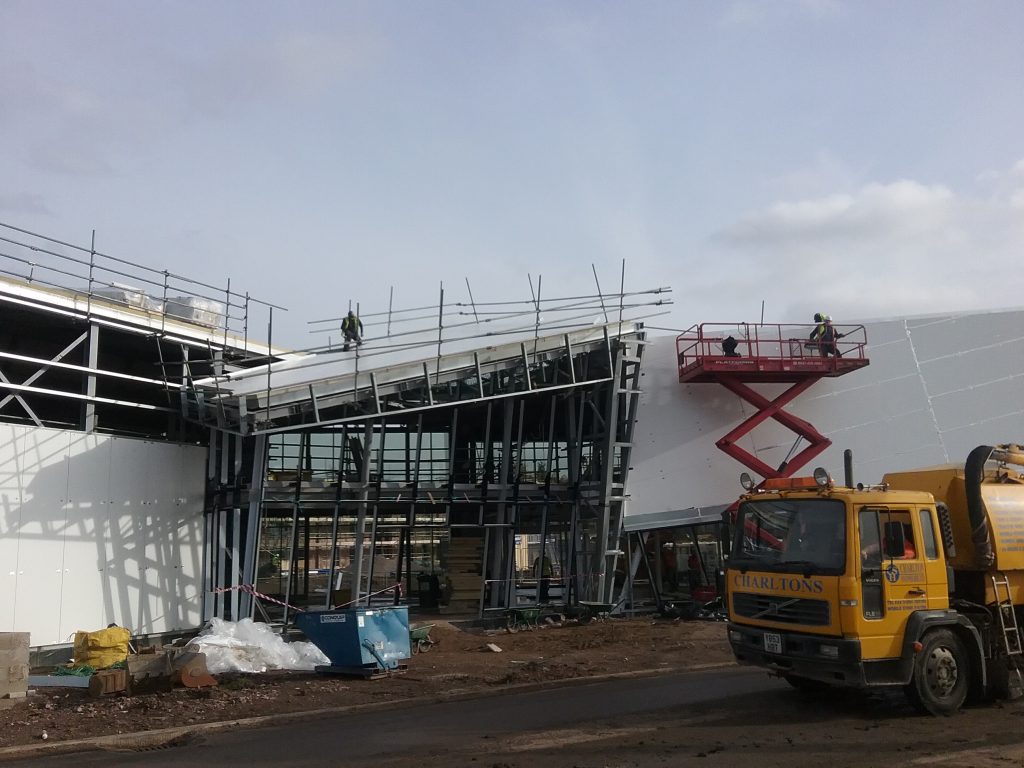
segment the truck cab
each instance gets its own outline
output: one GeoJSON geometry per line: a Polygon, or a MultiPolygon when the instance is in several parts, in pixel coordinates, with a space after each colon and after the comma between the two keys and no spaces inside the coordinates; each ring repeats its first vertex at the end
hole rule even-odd
{"type": "Polygon", "coordinates": [[[903,686],[914,703],[927,712],[948,713],[961,705],[973,681],[984,669],[982,637],[968,617],[950,608],[950,578],[935,498],[927,492],[835,487],[823,472],[815,478],[783,478],[764,481],[760,489],[743,495],[737,508],[734,540],[726,572],[729,641],[739,663],[761,666],[780,675],[797,688],[903,686]]]}

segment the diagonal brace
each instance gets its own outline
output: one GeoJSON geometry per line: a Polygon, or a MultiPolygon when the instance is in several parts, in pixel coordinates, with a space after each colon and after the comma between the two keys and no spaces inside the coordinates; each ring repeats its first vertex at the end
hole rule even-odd
{"type": "MultiPolygon", "coordinates": [[[[86,331],[50,360],[50,362],[59,362],[88,338],[88,331],[86,331]]],[[[51,366],[45,365],[22,382],[22,386],[27,386],[32,384],[46,372],[51,366]]],[[[3,409],[16,396],[12,394],[4,397],[0,402],[0,409],[3,409]]]]}
{"type": "Polygon", "coordinates": [[[810,423],[782,410],[791,402],[821,378],[812,377],[799,381],[775,398],[770,400],[736,378],[723,376],[719,379],[720,383],[732,392],[759,410],[715,443],[718,448],[765,478],[788,477],[830,446],[832,442],[816,430],[810,423]],[[806,440],[810,444],[797,454],[781,469],[772,468],[752,454],[736,444],[739,439],[745,436],[769,418],[774,419],[806,440]]]}

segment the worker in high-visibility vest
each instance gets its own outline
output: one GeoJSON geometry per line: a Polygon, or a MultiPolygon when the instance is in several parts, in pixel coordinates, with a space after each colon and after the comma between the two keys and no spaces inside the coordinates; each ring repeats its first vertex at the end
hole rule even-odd
{"type": "Polygon", "coordinates": [[[806,346],[810,350],[815,349],[819,349],[826,326],[826,320],[829,316],[823,313],[814,313],[814,319],[815,325],[809,337],[809,341],[806,346]]]}
{"type": "Polygon", "coordinates": [[[343,351],[349,351],[352,341],[359,347],[362,343],[363,324],[351,309],[341,323],[341,329],[344,336],[344,344],[343,351]]]}
{"type": "Polygon", "coordinates": [[[833,325],[830,316],[825,316],[824,323],[824,327],[819,336],[819,346],[821,357],[827,357],[831,354],[839,358],[840,354],[836,342],[845,335],[838,332],[833,325]]]}

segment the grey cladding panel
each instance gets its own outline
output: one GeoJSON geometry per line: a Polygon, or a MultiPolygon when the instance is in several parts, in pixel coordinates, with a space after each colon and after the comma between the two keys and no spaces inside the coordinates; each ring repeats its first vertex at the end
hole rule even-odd
{"type": "Polygon", "coordinates": [[[866,324],[868,347],[868,356],[871,357],[875,346],[906,340],[907,336],[906,324],[902,319],[882,322],[866,324]]]}
{"type": "MultiPolygon", "coordinates": [[[[1020,412],[1024,407],[1024,398],[1021,379],[1017,378],[973,387],[938,397],[933,398],[932,402],[936,419],[942,431],[964,427],[978,422],[991,422],[1020,412]]],[[[1015,436],[996,436],[988,439],[998,441],[1002,439],[1017,441],[1015,436]]]]}
{"type": "Polygon", "coordinates": [[[1021,392],[1024,393],[1024,340],[1006,343],[997,348],[968,351],[922,363],[921,368],[931,395],[935,396],[984,385],[1001,380],[1015,378],[1021,383],[1021,392]]]}
{"type": "Polygon", "coordinates": [[[957,316],[942,322],[935,320],[911,327],[911,334],[918,359],[923,363],[936,358],[945,357],[952,354],[988,347],[1020,339],[1024,334],[1024,326],[1021,322],[1021,312],[957,316]]]}
{"type": "Polygon", "coordinates": [[[914,356],[910,340],[904,336],[898,340],[886,344],[875,346],[868,350],[869,366],[861,371],[836,379],[834,384],[838,390],[850,386],[855,386],[866,379],[877,381],[890,379],[918,373],[918,366],[914,356]]]}

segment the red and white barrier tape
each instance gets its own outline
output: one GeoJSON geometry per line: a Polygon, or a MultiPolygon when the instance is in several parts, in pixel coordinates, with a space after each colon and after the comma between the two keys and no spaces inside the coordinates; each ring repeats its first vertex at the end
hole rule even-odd
{"type": "Polygon", "coordinates": [[[237,590],[262,600],[283,606],[297,612],[305,612],[305,609],[294,606],[282,601],[259,592],[252,585],[244,584],[210,590],[216,594],[223,593],[237,590]]]}

